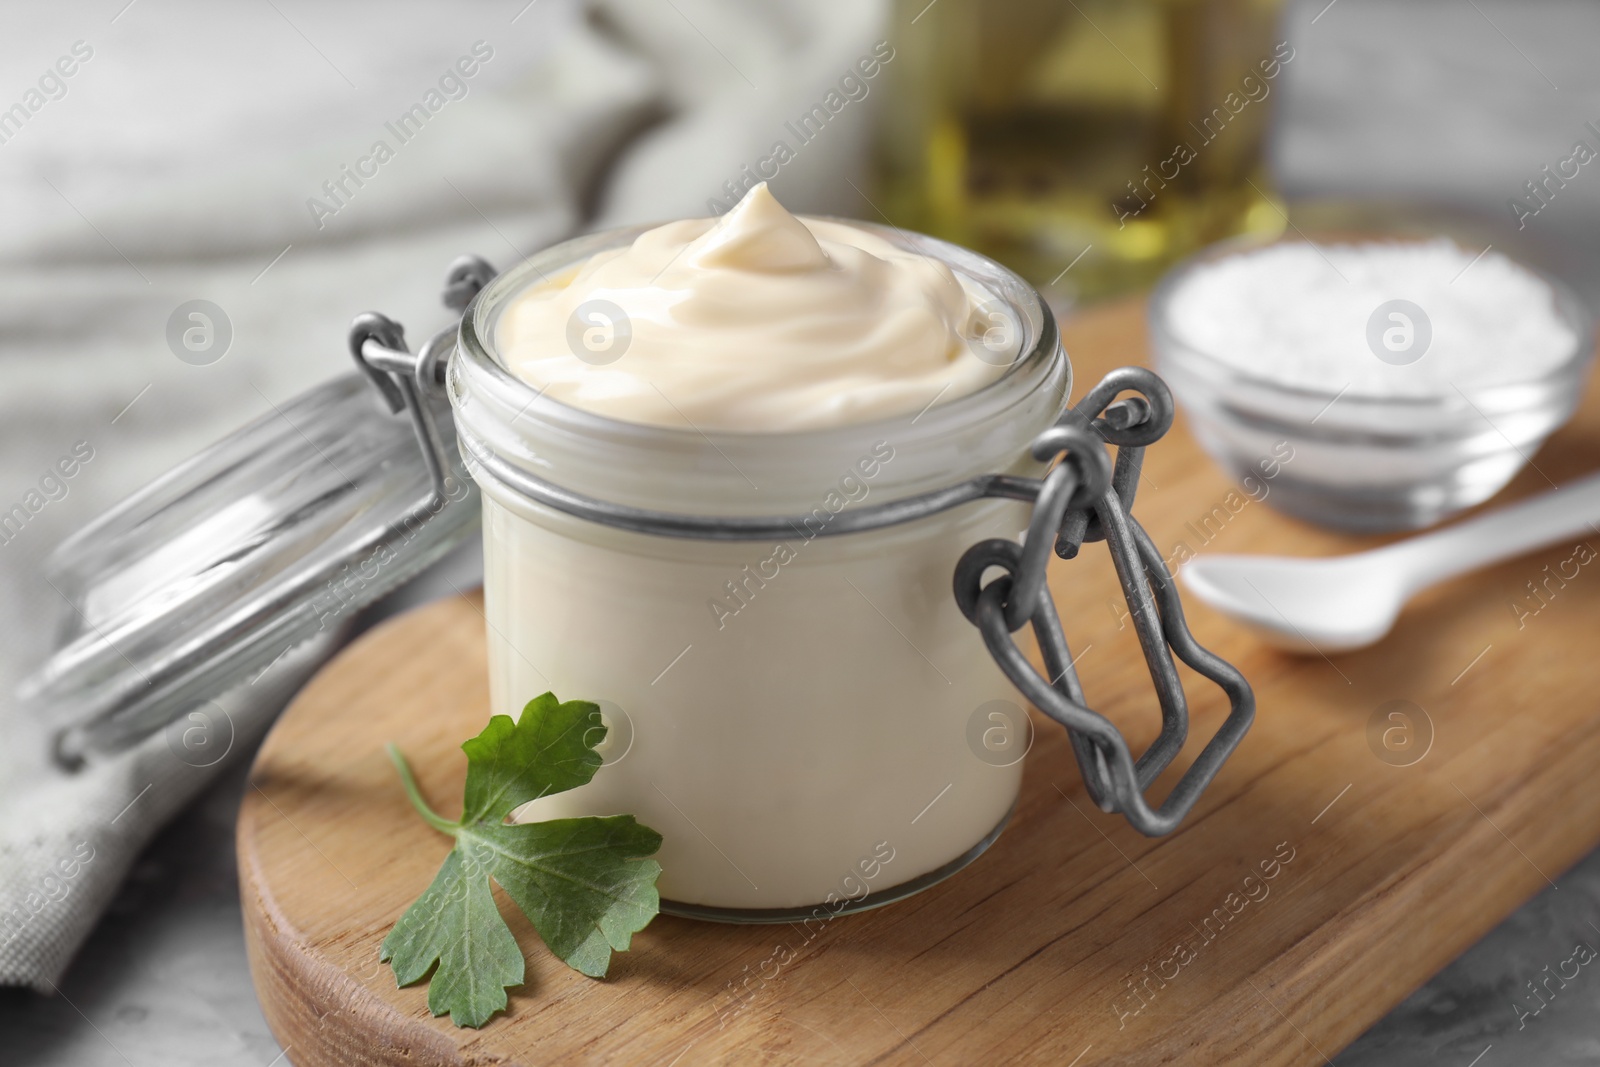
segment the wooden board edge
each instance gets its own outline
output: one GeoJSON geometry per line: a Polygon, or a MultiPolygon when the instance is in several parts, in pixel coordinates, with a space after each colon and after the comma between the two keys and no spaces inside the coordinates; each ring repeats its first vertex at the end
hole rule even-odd
{"type": "MultiPolygon", "coordinates": [[[[295,1067],[459,1067],[462,1061],[458,1046],[427,1026],[420,1027],[369,991],[349,973],[308,951],[301,933],[288,922],[261,880],[254,828],[264,818],[275,817],[264,798],[251,791],[244,797],[236,829],[239,882],[247,958],[252,981],[268,1027],[295,1067]],[[355,1035],[392,1034],[396,1040],[373,1047],[355,1035]],[[338,1022],[338,1016],[365,1016],[360,1024],[338,1022]],[[415,1040],[418,1032],[427,1033],[427,1040],[415,1040]]],[[[472,1063],[512,1065],[501,1057],[473,1058],[472,1063]]],[[[374,956],[374,966],[388,971],[374,956]]]]}

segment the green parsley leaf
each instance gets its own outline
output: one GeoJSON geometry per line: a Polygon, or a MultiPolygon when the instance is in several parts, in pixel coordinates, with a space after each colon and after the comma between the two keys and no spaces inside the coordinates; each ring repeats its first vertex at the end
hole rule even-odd
{"type": "Polygon", "coordinates": [[[479,1027],[507,1004],[506,990],[525,981],[524,958],[500,913],[490,887],[491,877],[525,913],[549,949],[581,974],[604,977],[613,951],[628,951],[632,934],[643,929],[659,911],[658,862],[647,858],[660,849],[661,836],[629,815],[554,820],[541,823],[507,824],[509,813],[526,802],[587,783],[603,762],[594,748],[606,735],[597,704],[583,701],[561,702],[548,692],[527,703],[515,724],[509,716],[495,716],[478,736],[462,744],[468,763],[462,818],[454,823],[436,814],[423,800],[407,763],[394,745],[388,747],[412,803],[424,820],[457,842],[429,887],[401,917],[381,946],[380,960],[390,962],[399,986],[411,985],[433,972],[427,1004],[435,1016],[448,1012],[457,1026],[479,1027]]]}

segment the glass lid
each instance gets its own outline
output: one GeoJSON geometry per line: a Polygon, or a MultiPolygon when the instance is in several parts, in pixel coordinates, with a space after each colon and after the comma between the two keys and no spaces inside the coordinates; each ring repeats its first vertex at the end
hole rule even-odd
{"type": "MultiPolygon", "coordinates": [[[[299,644],[345,625],[357,611],[402,584],[475,531],[479,519],[476,488],[463,470],[443,389],[443,360],[456,337],[453,325],[410,358],[398,325],[371,313],[357,318],[350,345],[362,370],[315,387],[222,439],[126,499],[55,549],[42,574],[68,604],[53,655],[20,686],[21,700],[57,725],[56,756],[67,767],[129,747],[195,706],[263,673],[299,644]],[[382,367],[369,358],[374,349],[386,352],[382,367]]],[[[446,291],[457,311],[465,293],[446,291]]]]}

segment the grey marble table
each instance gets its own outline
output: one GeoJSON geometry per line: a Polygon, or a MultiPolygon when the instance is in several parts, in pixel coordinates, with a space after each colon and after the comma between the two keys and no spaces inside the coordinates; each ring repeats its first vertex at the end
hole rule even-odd
{"type": "MultiPolygon", "coordinates": [[[[1312,0],[1290,5],[1285,29],[1297,52],[1284,86],[1274,150],[1279,182],[1292,197],[1371,196],[1450,203],[1481,216],[1487,240],[1511,246],[1543,244],[1551,262],[1592,302],[1600,295],[1600,265],[1588,255],[1600,236],[1600,177],[1586,174],[1569,184],[1519,232],[1505,202],[1544,166],[1564,157],[1590,118],[1600,120],[1600,68],[1591,55],[1600,38],[1600,4],[1490,0],[1312,0]]],[[[55,998],[0,989],[0,1062],[35,1067],[265,1067],[286,1062],[257,1008],[245,961],[232,842],[234,818],[245,783],[242,768],[218,783],[152,844],[55,998]]],[[[1583,859],[1334,1059],[1344,1067],[1600,1064],[1600,969],[1586,967],[1536,1014],[1526,983],[1568,958],[1579,941],[1600,948],[1600,852],[1583,859]]],[[[444,564],[449,581],[461,585],[477,566],[470,551],[444,564]]],[[[425,584],[389,610],[430,594],[425,584]]]]}

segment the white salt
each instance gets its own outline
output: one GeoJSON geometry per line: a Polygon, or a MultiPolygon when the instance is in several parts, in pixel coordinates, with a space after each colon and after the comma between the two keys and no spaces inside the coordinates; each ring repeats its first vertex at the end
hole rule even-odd
{"type": "Polygon", "coordinates": [[[1496,251],[1478,256],[1443,238],[1428,241],[1317,245],[1291,241],[1215,260],[1192,271],[1171,295],[1167,323],[1176,339],[1241,372],[1293,387],[1378,397],[1443,395],[1540,378],[1571,357],[1578,334],[1557,309],[1551,285],[1496,251]],[[1396,300],[1408,301],[1425,315],[1425,324],[1392,317],[1382,306],[1396,300]],[[1419,358],[1403,350],[1431,328],[1431,339],[1419,358]]]}

